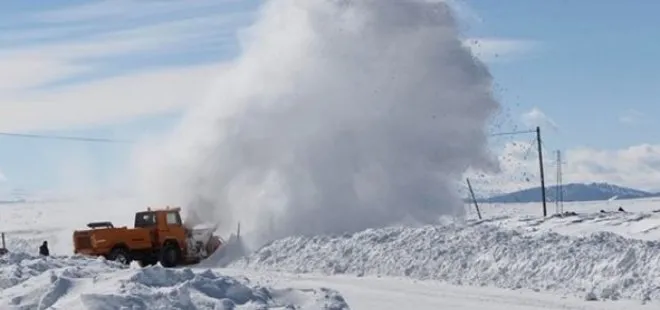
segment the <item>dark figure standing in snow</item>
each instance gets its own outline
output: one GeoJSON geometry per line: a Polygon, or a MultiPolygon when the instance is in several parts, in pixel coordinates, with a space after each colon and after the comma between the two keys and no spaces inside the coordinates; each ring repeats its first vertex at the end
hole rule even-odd
{"type": "Polygon", "coordinates": [[[39,248],[39,254],[43,256],[49,256],[49,252],[47,240],[46,242],[45,240],[39,248]]]}

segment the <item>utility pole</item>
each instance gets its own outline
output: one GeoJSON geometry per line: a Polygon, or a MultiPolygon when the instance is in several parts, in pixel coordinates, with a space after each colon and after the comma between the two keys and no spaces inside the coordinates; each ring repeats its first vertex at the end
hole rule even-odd
{"type": "Polygon", "coordinates": [[[540,176],[542,197],[543,215],[545,218],[547,215],[546,192],[545,183],[544,168],[543,163],[542,148],[542,144],[540,126],[537,126],[536,129],[537,140],[538,154],[539,162],[540,176]]]}
{"type": "Polygon", "coordinates": [[[469,178],[466,178],[466,180],[471,196],[472,199],[479,219],[480,221],[482,218],[478,204],[477,200],[470,182],[469,178]]]}

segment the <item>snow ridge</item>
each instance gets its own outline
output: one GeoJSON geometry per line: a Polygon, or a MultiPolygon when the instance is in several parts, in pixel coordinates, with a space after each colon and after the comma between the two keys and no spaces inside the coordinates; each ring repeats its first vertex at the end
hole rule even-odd
{"type": "Polygon", "coordinates": [[[251,283],[247,278],[238,279],[221,275],[211,270],[169,269],[158,266],[143,268],[131,268],[101,259],[90,259],[79,257],[63,257],[45,258],[13,253],[0,258],[0,304],[5,305],[7,310],[30,309],[42,310],[54,307],[61,309],[140,309],[144,310],[185,309],[318,309],[339,310],[348,309],[348,305],[338,292],[324,288],[300,290],[289,288],[269,288],[251,283]]]}
{"type": "Polygon", "coordinates": [[[488,224],[478,223],[460,227],[450,225],[415,228],[398,228],[370,229],[358,233],[339,236],[294,237],[271,242],[250,256],[234,263],[232,267],[262,270],[280,270],[299,273],[318,272],[329,274],[346,274],[396,276],[441,280],[460,285],[494,286],[513,289],[521,288],[558,291],[566,294],[595,295],[602,299],[630,298],[647,300],[660,298],[660,242],[628,239],[609,232],[599,232],[583,237],[572,237],[549,232],[526,234],[513,230],[507,230],[488,224]]]}

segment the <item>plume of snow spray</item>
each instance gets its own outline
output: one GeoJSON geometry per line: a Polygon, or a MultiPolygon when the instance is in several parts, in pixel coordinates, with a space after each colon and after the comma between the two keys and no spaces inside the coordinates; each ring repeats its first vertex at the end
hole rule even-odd
{"type": "Polygon", "coordinates": [[[158,193],[163,201],[179,203],[189,210],[188,223],[218,221],[231,230],[239,220],[243,229],[254,234],[258,242],[293,234],[342,233],[387,225],[407,220],[425,223],[437,221],[440,216],[461,214],[464,206],[454,187],[468,167],[487,170],[497,169],[495,160],[487,148],[486,125],[499,108],[491,93],[491,77],[487,69],[462,45],[449,6],[441,2],[386,0],[271,0],[264,4],[254,25],[247,30],[241,40],[242,54],[227,67],[208,101],[193,108],[167,143],[167,150],[158,153],[149,147],[149,166],[144,183],[153,186],[147,193],[158,193]]]}

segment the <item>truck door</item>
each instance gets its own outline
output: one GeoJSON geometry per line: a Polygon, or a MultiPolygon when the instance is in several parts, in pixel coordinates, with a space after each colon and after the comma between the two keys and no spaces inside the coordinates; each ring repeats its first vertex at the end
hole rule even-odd
{"type": "Polygon", "coordinates": [[[168,237],[176,239],[179,243],[180,247],[184,248],[185,244],[185,230],[183,227],[181,218],[179,212],[175,211],[166,211],[165,214],[165,223],[159,227],[160,235],[162,239],[168,237]]]}
{"type": "Polygon", "coordinates": [[[134,242],[140,241],[142,242],[146,242],[150,243],[152,247],[157,245],[158,241],[157,230],[157,217],[155,212],[151,211],[147,211],[145,212],[140,212],[136,213],[134,225],[135,228],[142,228],[149,229],[150,240],[131,240],[134,242]]]}

